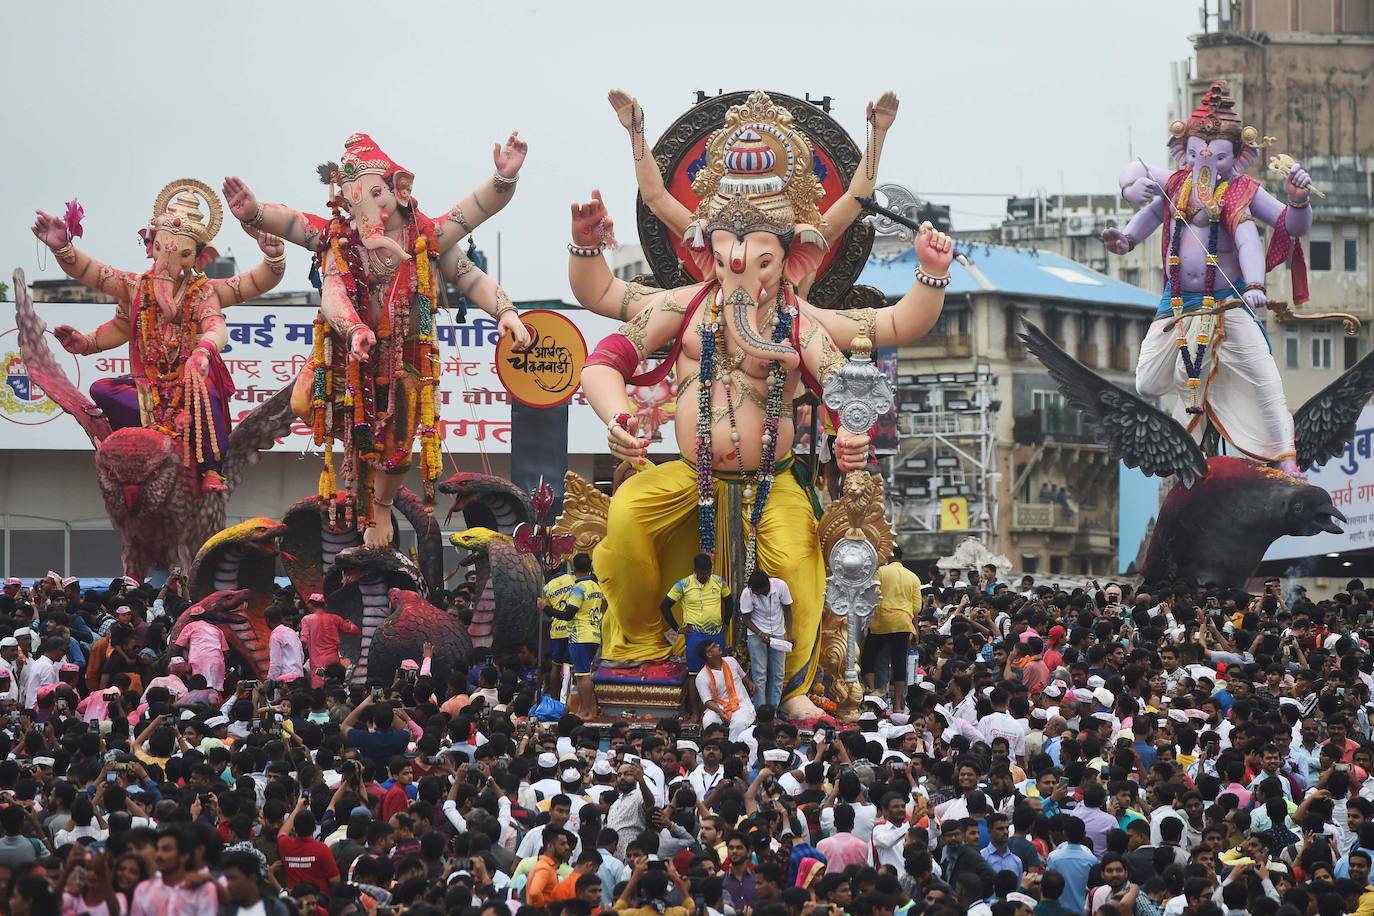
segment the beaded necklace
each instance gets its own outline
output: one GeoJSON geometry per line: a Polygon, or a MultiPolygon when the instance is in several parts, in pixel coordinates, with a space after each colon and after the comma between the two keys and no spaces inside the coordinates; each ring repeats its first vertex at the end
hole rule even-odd
{"type": "MultiPolygon", "coordinates": [[[[703,552],[714,553],[716,509],[714,495],[712,432],[712,393],[717,371],[717,352],[726,349],[720,317],[724,293],[717,289],[707,319],[701,327],[702,347],[699,377],[696,455],[700,545],[703,552]]],[[[783,396],[787,370],[776,360],[769,364],[769,380],[759,469],[750,473],[744,472],[733,400],[728,384],[724,389],[736,462],[745,481],[743,493],[746,503],[751,503],[745,542],[745,575],[752,573],[755,564],[757,532],[774,478],[774,467],[783,396]]],[[[779,289],[776,305],[778,319],[771,336],[774,343],[781,343],[789,338],[796,313],[792,290],[784,284],[779,289]]]]}
{"type": "Polygon", "coordinates": [[[1217,251],[1221,213],[1220,202],[1229,184],[1225,180],[1219,184],[1211,198],[1203,201],[1209,215],[1209,230],[1202,302],[1203,313],[1199,320],[1193,350],[1190,354],[1188,336],[1182,319],[1184,303],[1182,295],[1180,245],[1185,232],[1192,191],[1192,175],[1185,179],[1179,193],[1167,265],[1169,270],[1170,302],[1176,329],[1176,342],[1187,376],[1187,414],[1203,414],[1201,383],[1201,372],[1205,353],[1216,323],[1216,314],[1211,311],[1214,306],[1215,279],[1218,267],[1217,251]]]}

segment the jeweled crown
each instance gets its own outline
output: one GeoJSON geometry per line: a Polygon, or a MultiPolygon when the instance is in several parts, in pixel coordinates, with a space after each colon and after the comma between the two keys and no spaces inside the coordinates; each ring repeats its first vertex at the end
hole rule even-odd
{"type": "Polygon", "coordinates": [[[812,156],[810,140],[793,126],[793,114],[784,106],[775,103],[761,89],[727,111],[725,125],[706,143],[706,163],[692,183],[699,202],[696,215],[708,232],[721,227],[743,235],[751,231],[768,231],[780,235],[790,233],[797,224],[821,225],[821,216],[817,204],[825,193],[812,169],[812,156]]]}
{"type": "Polygon", "coordinates": [[[170,182],[161,190],[154,203],[151,224],[154,231],[165,231],[190,238],[201,244],[208,244],[216,235],[222,222],[222,206],[216,194],[207,184],[194,179],[184,178],[170,182]],[[209,214],[208,218],[204,216],[200,208],[200,199],[205,201],[209,214]]]}

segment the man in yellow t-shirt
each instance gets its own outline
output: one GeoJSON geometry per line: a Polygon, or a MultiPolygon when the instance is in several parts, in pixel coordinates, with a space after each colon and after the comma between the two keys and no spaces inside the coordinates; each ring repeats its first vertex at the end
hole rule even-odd
{"type": "MultiPolygon", "coordinates": [[[[679,580],[672,587],[660,606],[660,611],[670,630],[679,628],[673,613],[674,604],[681,607],[681,628],[686,648],[686,662],[689,676],[694,678],[702,669],[704,662],[703,650],[706,643],[715,642],[724,649],[723,634],[725,618],[733,611],[733,600],[722,576],[712,574],[713,560],[709,554],[701,553],[694,559],[694,574],[679,580]]],[[[697,706],[693,691],[689,689],[687,693],[689,703],[693,709],[697,706]]]]}
{"type": "Polygon", "coordinates": [[[549,652],[553,663],[549,682],[545,688],[547,694],[556,698],[561,697],[566,666],[569,662],[569,634],[570,626],[568,618],[558,616],[564,609],[569,592],[575,586],[577,579],[576,574],[568,573],[557,577],[546,584],[538,606],[549,619],[549,652]]]}
{"type": "Polygon", "coordinates": [[[880,596],[860,655],[860,668],[868,690],[885,691],[889,680],[893,685],[893,712],[903,712],[905,702],[908,644],[916,633],[915,619],[921,605],[921,584],[919,578],[902,564],[901,548],[894,545],[890,562],[879,569],[877,574],[880,596]],[[878,674],[884,676],[878,683],[878,674]]]}
{"type": "Polygon", "coordinates": [[[591,557],[583,552],[574,557],[573,568],[576,581],[568,594],[563,610],[554,616],[570,618],[571,624],[568,649],[574,672],[574,678],[579,704],[578,715],[585,720],[595,716],[597,711],[592,682],[593,670],[601,639],[601,621],[604,611],[604,595],[593,573],[591,557]]]}

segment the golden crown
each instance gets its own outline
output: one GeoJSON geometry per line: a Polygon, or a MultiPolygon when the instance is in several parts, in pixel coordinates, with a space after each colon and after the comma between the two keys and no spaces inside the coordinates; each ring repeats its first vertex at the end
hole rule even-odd
{"type": "Polygon", "coordinates": [[[707,222],[707,229],[757,226],[746,231],[768,231],[783,235],[799,223],[820,226],[822,218],[817,205],[825,193],[813,171],[810,140],[795,128],[793,114],[784,106],[774,103],[766,93],[757,89],[741,104],[728,109],[723,128],[711,136],[705,151],[706,162],[691,185],[699,201],[696,217],[707,222]]]}
{"type": "Polygon", "coordinates": [[[222,206],[215,192],[205,183],[194,179],[182,178],[168,183],[159,193],[154,203],[151,224],[155,231],[165,231],[190,238],[201,244],[208,244],[216,235],[222,223],[222,206]],[[199,204],[203,199],[210,214],[207,220],[203,215],[199,204]]]}

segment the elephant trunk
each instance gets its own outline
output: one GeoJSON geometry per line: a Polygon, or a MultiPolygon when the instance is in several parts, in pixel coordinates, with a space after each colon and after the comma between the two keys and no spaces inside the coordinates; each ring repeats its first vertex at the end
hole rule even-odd
{"type": "Polygon", "coordinates": [[[758,308],[756,303],[742,287],[736,289],[727,302],[727,314],[726,329],[732,342],[747,355],[765,361],[776,361],[789,371],[796,369],[800,363],[800,355],[790,342],[777,343],[761,338],[754,329],[750,320],[751,310],[758,308]]]}
{"type": "Polygon", "coordinates": [[[159,304],[167,311],[173,310],[176,304],[175,289],[175,281],[165,269],[154,274],[152,284],[154,295],[159,304]]]}

